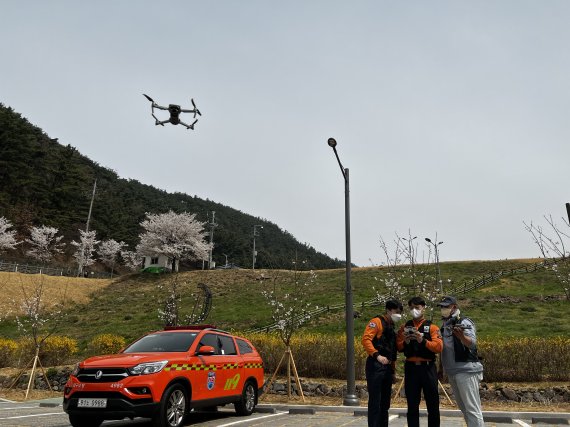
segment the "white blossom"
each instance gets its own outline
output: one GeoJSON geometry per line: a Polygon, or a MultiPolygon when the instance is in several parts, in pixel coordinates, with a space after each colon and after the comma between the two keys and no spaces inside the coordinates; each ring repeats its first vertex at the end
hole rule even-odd
{"type": "Polygon", "coordinates": [[[125,266],[131,270],[135,271],[140,270],[142,262],[142,255],[141,255],[135,251],[131,251],[125,250],[127,251],[121,251],[121,257],[123,260],[125,266]]]}
{"type": "Polygon", "coordinates": [[[179,214],[169,211],[168,213],[158,214],[153,214],[147,213],[147,219],[142,222],[141,226],[145,229],[144,233],[140,235],[140,242],[137,246],[137,252],[146,256],[155,256],[162,255],[166,256],[172,260],[174,271],[178,271],[178,264],[181,259],[199,260],[208,258],[211,245],[204,240],[208,233],[203,229],[206,223],[196,220],[196,214],[191,214],[186,212],[179,214]]]}
{"type": "Polygon", "coordinates": [[[72,241],[71,244],[77,248],[75,254],[74,252],[74,257],[78,265],[78,272],[81,274],[84,268],[91,265],[95,262],[93,255],[96,246],[99,242],[96,238],[96,230],[88,231],[79,230],[80,234],[80,242],[72,241]]]}
{"type": "Polygon", "coordinates": [[[18,243],[15,238],[16,230],[8,230],[12,227],[12,223],[4,217],[0,217],[0,252],[6,250],[14,249],[18,243]]]}
{"type": "Polygon", "coordinates": [[[57,228],[45,226],[41,226],[39,227],[32,227],[30,239],[25,240],[30,244],[31,248],[25,253],[29,256],[41,262],[48,262],[57,254],[62,253],[64,244],[60,242],[64,236],[56,236],[58,232],[57,228]]]}

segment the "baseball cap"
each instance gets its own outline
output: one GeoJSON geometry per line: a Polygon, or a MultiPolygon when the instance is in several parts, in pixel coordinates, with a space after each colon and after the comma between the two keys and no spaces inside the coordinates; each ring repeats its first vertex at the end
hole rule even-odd
{"type": "Polygon", "coordinates": [[[449,296],[444,296],[441,301],[437,305],[441,307],[447,307],[452,304],[457,305],[457,301],[455,297],[449,296]]]}

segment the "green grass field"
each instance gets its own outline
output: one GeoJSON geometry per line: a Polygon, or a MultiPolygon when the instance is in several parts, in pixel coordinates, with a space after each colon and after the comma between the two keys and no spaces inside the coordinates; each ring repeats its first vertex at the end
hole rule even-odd
{"type": "MultiPolygon", "coordinates": [[[[480,338],[489,338],[501,336],[532,337],[570,336],[570,317],[569,302],[563,298],[563,291],[551,273],[545,270],[502,278],[466,295],[458,295],[463,313],[476,321],[480,338]]],[[[158,284],[167,285],[172,279],[172,275],[136,274],[121,277],[91,293],[88,302],[68,304],[66,319],[56,333],[77,339],[81,348],[97,334],[110,333],[122,335],[129,341],[151,330],[162,329],[157,310],[163,307],[165,292],[159,289],[158,284]]],[[[206,283],[213,293],[213,306],[207,322],[224,329],[242,331],[271,324],[271,312],[261,292],[271,286],[275,277],[284,282],[290,281],[291,272],[264,270],[220,270],[179,273],[179,289],[183,297],[182,315],[189,313],[193,305],[192,293],[197,291],[197,283],[206,283]]],[[[374,287],[384,294],[382,277],[387,273],[383,267],[354,268],[352,278],[356,309],[361,315],[355,319],[355,334],[359,335],[371,317],[383,311],[383,306],[360,308],[357,304],[376,298],[374,287]]],[[[473,278],[496,271],[527,265],[537,260],[510,260],[506,261],[477,261],[441,263],[441,272],[446,287],[450,288],[473,278]]],[[[345,275],[344,269],[317,271],[317,282],[310,288],[308,297],[314,308],[344,303],[345,275]]],[[[304,331],[337,334],[344,332],[344,309],[327,312],[303,326],[304,331]]],[[[0,337],[15,338],[19,333],[13,318],[0,322],[0,337]]],[[[72,283],[74,291],[83,290],[87,293],[91,292],[89,282],[72,283]]]]}

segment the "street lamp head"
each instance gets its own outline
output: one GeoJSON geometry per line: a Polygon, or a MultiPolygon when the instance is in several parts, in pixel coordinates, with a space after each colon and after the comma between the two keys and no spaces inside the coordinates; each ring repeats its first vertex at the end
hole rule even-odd
{"type": "Polygon", "coordinates": [[[444,243],[445,242],[441,241],[436,244],[440,245],[444,243]]]}
{"type": "Polygon", "coordinates": [[[336,140],[333,138],[329,138],[328,141],[328,145],[333,148],[335,148],[337,144],[336,140]]]}
{"type": "Polygon", "coordinates": [[[425,242],[426,241],[430,243],[432,243],[431,239],[427,238],[425,238],[425,242]]]}

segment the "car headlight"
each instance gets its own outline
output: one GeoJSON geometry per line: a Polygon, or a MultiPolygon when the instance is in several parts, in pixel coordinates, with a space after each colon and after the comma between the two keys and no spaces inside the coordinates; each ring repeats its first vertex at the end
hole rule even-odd
{"type": "Polygon", "coordinates": [[[142,363],[131,368],[128,368],[130,375],[143,375],[156,373],[161,371],[165,367],[168,362],[167,359],[163,361],[154,362],[146,363],[142,363]]]}
{"type": "Polygon", "coordinates": [[[80,370],[79,363],[77,363],[74,367],[72,371],[71,370],[71,375],[73,376],[77,376],[77,374],[78,374],[80,370]]]}

